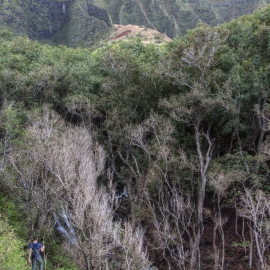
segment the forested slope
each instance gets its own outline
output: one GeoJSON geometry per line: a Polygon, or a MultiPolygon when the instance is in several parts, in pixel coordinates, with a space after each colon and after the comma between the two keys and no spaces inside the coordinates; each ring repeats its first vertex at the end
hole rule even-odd
{"type": "Polygon", "coordinates": [[[214,28],[202,24],[181,38],[160,46],[145,44],[139,39],[130,39],[105,45],[97,50],[68,48],[64,46],[51,47],[23,37],[15,37],[7,31],[2,31],[0,37],[1,162],[0,167],[1,192],[7,194],[20,213],[19,223],[26,229],[21,235],[28,243],[34,233],[45,238],[47,259],[56,267],[67,269],[67,259],[61,255],[59,248],[81,269],[189,269],[268,269],[270,264],[268,254],[270,230],[269,215],[270,196],[269,175],[269,77],[270,7],[266,6],[252,14],[214,28]]]}

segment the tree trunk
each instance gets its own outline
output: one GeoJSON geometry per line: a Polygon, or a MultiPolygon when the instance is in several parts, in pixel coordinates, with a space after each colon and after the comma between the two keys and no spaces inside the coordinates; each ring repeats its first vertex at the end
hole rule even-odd
{"type": "Polygon", "coordinates": [[[208,149],[204,157],[201,147],[201,144],[200,139],[201,135],[199,131],[200,122],[194,127],[195,131],[195,137],[197,153],[198,153],[201,181],[198,191],[197,198],[197,223],[196,230],[197,230],[192,249],[191,258],[191,269],[194,269],[199,256],[199,246],[204,227],[203,224],[203,209],[205,194],[205,189],[207,181],[207,176],[206,176],[210,161],[211,161],[211,156],[213,147],[213,143],[210,139],[209,133],[205,134],[204,135],[207,140],[208,144],[208,149]]]}

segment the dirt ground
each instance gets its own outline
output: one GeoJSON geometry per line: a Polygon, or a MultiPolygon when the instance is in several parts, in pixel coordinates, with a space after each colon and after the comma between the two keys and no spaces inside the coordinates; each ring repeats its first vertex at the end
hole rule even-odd
{"type": "MultiPolygon", "coordinates": [[[[244,238],[247,243],[249,240],[249,235],[246,233],[249,232],[249,227],[245,222],[243,225],[243,220],[239,217],[236,222],[236,215],[232,211],[232,213],[225,215],[228,221],[225,223],[223,228],[225,241],[225,252],[224,269],[237,270],[245,270],[249,269],[249,248],[243,246],[244,238]],[[244,235],[242,230],[244,227],[244,235]]],[[[201,254],[201,260],[203,265],[203,269],[208,270],[213,269],[214,263],[213,235],[215,225],[211,219],[209,218],[208,222],[206,222],[204,232],[202,236],[201,247],[200,246],[201,254]]],[[[219,249],[221,256],[222,248],[222,238],[219,232],[217,230],[216,244],[219,249]]],[[[260,270],[253,267],[254,270],[260,270]]]]}
{"type": "MultiPolygon", "coordinates": [[[[249,270],[249,247],[244,246],[245,240],[247,244],[249,240],[249,228],[247,222],[243,223],[243,219],[241,218],[236,219],[236,213],[232,210],[228,210],[222,216],[226,221],[223,227],[225,242],[225,249],[224,270],[249,270]]],[[[200,247],[201,265],[202,270],[214,270],[214,260],[213,237],[214,227],[215,225],[211,214],[205,216],[204,225],[204,230],[201,239],[200,247]]],[[[149,260],[153,262],[153,265],[158,267],[161,270],[167,270],[167,265],[160,250],[156,249],[153,251],[148,250],[149,260]]],[[[119,218],[123,221],[131,218],[131,205],[129,199],[124,199],[117,211],[117,218],[119,218]]],[[[143,224],[147,228],[145,236],[146,240],[145,245],[150,247],[153,242],[155,242],[154,238],[154,228],[150,221],[143,224]]],[[[222,249],[222,239],[221,235],[217,230],[216,239],[216,246],[218,247],[221,257],[222,249]]],[[[256,264],[255,254],[253,254],[253,261],[252,270],[261,270],[256,264]]],[[[182,269],[174,269],[178,270],[182,269]]]]}
{"type": "Polygon", "coordinates": [[[128,37],[135,36],[142,38],[143,42],[145,43],[149,43],[162,44],[162,43],[171,41],[171,39],[165,35],[155,30],[147,28],[129,24],[130,25],[122,25],[114,24],[114,30],[113,32],[108,39],[110,41],[116,40],[120,40],[128,37]]]}

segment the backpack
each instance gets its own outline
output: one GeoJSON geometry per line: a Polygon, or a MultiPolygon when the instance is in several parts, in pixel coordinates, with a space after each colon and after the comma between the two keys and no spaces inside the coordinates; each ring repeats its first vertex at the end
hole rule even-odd
{"type": "Polygon", "coordinates": [[[38,244],[40,243],[33,243],[33,247],[32,258],[38,258],[40,255],[38,248],[38,244]]]}

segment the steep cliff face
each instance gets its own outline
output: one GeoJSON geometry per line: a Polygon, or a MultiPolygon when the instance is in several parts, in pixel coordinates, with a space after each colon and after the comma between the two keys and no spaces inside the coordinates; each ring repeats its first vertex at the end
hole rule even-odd
{"type": "Polygon", "coordinates": [[[83,0],[30,0],[26,1],[22,0],[0,0],[0,28],[8,27],[18,34],[22,35],[26,35],[31,38],[55,44],[65,44],[69,46],[90,46],[99,40],[110,31],[112,24],[110,17],[106,9],[93,5],[91,1],[83,0]]]}
{"type": "MultiPolygon", "coordinates": [[[[195,27],[198,22],[203,22],[212,25],[227,22],[244,14],[248,14],[255,10],[258,5],[270,2],[269,0],[264,1],[263,3],[259,0],[103,0],[102,4],[104,8],[104,3],[110,14],[114,23],[125,24],[133,24],[142,25],[158,30],[159,32],[167,34],[171,38],[179,35],[183,35],[187,30],[195,27]]],[[[96,3],[98,5],[97,0],[96,3]]]]}
{"type": "MultiPolygon", "coordinates": [[[[26,35],[34,39],[55,44],[65,44],[69,46],[90,46],[103,39],[111,30],[113,24],[119,24],[123,25],[132,24],[147,27],[156,30],[172,38],[176,36],[181,36],[189,29],[194,28],[198,22],[204,22],[211,25],[215,25],[229,21],[242,15],[251,13],[258,5],[263,4],[258,0],[26,0],[0,0],[0,28],[7,27],[11,29],[18,34],[22,35],[26,35]]],[[[266,0],[262,3],[268,3],[270,0],[266,0]]]]}
{"type": "Polygon", "coordinates": [[[112,25],[111,19],[106,9],[96,6],[89,1],[85,0],[76,0],[69,3],[68,10],[66,18],[65,23],[62,28],[53,35],[52,39],[54,43],[59,44],[63,43],[67,45],[72,47],[80,45],[80,46],[87,47],[93,45],[97,42],[103,39],[111,31],[112,25]]]}
{"type": "Polygon", "coordinates": [[[32,0],[25,1],[21,0],[15,0],[11,1],[7,0],[1,0],[0,10],[1,26],[8,26],[12,29],[19,34],[31,36],[29,37],[34,38],[40,38],[38,39],[48,38],[52,36],[52,34],[61,29],[65,21],[66,15],[66,10],[69,3],[57,0],[42,0],[38,1],[32,0]]]}

